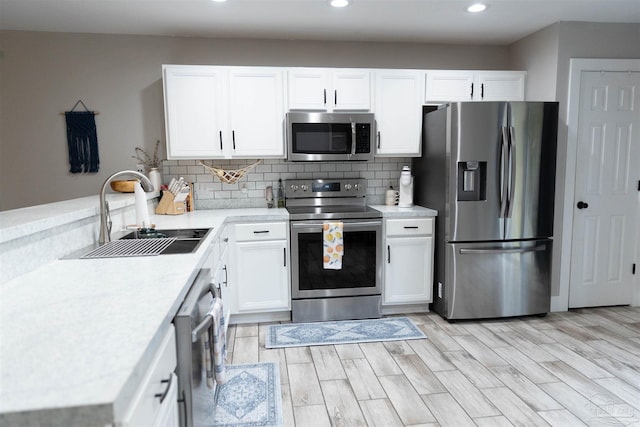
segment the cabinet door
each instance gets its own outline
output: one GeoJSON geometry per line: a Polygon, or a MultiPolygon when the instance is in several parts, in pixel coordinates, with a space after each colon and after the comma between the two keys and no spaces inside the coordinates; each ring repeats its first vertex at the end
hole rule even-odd
{"type": "Polygon", "coordinates": [[[483,101],[524,101],[524,96],[525,72],[482,72],[477,74],[476,79],[476,87],[481,91],[476,95],[479,95],[483,101]]]}
{"type": "Polygon", "coordinates": [[[264,312],[290,309],[290,300],[288,278],[288,257],[286,240],[240,242],[236,243],[235,274],[235,282],[229,285],[234,286],[237,293],[237,309],[239,313],[254,312],[264,312]]]}
{"type": "Polygon", "coordinates": [[[333,71],[332,77],[333,89],[329,102],[333,104],[333,110],[371,110],[371,93],[370,72],[367,70],[354,69],[352,70],[348,69],[338,70],[333,71]]]}
{"type": "Polygon", "coordinates": [[[288,83],[288,108],[291,110],[313,110],[326,111],[328,106],[328,70],[320,68],[294,68],[287,71],[288,83]]]}
{"type": "Polygon", "coordinates": [[[428,71],[426,77],[425,98],[425,102],[458,101],[468,101],[472,100],[475,94],[474,81],[474,73],[466,71],[428,71]]]}
{"type": "Polygon", "coordinates": [[[242,157],[246,158],[281,157],[285,156],[283,131],[284,107],[283,73],[281,69],[268,67],[257,67],[235,68],[229,70],[229,101],[231,157],[242,157]]]}
{"type": "Polygon", "coordinates": [[[375,111],[377,123],[377,146],[376,155],[381,156],[421,156],[422,98],[424,78],[424,72],[411,70],[376,70],[375,75],[375,111]]]}
{"type": "Polygon", "coordinates": [[[383,304],[407,304],[431,302],[432,298],[433,240],[431,236],[422,236],[420,237],[387,237],[385,273],[385,283],[383,295],[383,304]]]}
{"type": "Polygon", "coordinates": [[[167,144],[167,159],[176,159],[221,158],[223,152],[222,137],[224,73],[216,67],[200,66],[163,66],[163,72],[166,134],[167,144]]]}

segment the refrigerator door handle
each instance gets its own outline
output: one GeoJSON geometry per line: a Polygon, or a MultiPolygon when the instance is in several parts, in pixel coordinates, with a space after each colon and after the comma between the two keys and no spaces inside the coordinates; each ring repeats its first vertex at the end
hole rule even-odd
{"type": "Polygon", "coordinates": [[[513,202],[515,189],[516,173],[516,142],[515,129],[512,125],[509,128],[509,163],[510,183],[508,197],[508,205],[507,218],[511,218],[514,203],[513,202]]]}
{"type": "Polygon", "coordinates": [[[500,170],[500,193],[499,197],[500,201],[500,209],[499,218],[505,218],[507,211],[507,201],[508,185],[507,174],[509,166],[507,159],[508,159],[508,151],[507,142],[509,138],[507,128],[503,126],[502,130],[500,162],[499,168],[500,170]]]}
{"type": "Polygon", "coordinates": [[[522,248],[514,248],[510,249],[500,248],[473,249],[466,249],[462,248],[458,250],[460,254],[491,254],[520,253],[537,252],[546,250],[546,245],[538,245],[538,246],[522,248]]]}

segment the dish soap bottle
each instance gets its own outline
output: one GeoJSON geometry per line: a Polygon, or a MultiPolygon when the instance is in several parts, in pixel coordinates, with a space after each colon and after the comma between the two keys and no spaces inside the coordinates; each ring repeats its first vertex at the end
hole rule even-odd
{"type": "Polygon", "coordinates": [[[277,207],[280,208],[285,208],[284,189],[282,179],[278,179],[277,196],[277,207]]]}

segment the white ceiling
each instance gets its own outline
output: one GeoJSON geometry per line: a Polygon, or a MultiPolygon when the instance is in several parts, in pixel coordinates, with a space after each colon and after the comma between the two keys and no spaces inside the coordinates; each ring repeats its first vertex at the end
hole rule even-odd
{"type": "Polygon", "coordinates": [[[129,34],[150,35],[313,40],[499,44],[508,44],[558,21],[572,21],[640,23],[640,0],[487,0],[488,9],[480,14],[469,14],[465,9],[473,0],[352,0],[352,5],[341,10],[329,7],[326,0],[229,0],[225,3],[216,3],[209,0],[0,0],[0,29],[9,30],[129,34]]]}

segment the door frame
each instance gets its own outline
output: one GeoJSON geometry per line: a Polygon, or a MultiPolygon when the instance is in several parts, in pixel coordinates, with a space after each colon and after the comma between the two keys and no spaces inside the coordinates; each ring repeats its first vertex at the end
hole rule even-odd
{"type": "MultiPolygon", "coordinates": [[[[556,259],[571,260],[572,252],[575,186],[578,139],[577,133],[580,107],[580,94],[582,71],[603,71],[620,72],[629,71],[640,72],[640,59],[611,59],[571,58],[570,62],[567,119],[568,128],[566,149],[565,190],[563,200],[561,257],[556,259]]],[[[571,262],[560,263],[560,278],[559,295],[551,297],[551,311],[567,311],[569,302],[569,288],[571,268],[571,262]]],[[[636,306],[640,305],[640,274],[636,274],[634,278],[634,289],[632,305],[636,306]]],[[[640,254],[640,227],[638,227],[638,246],[635,253],[640,254]]]]}

